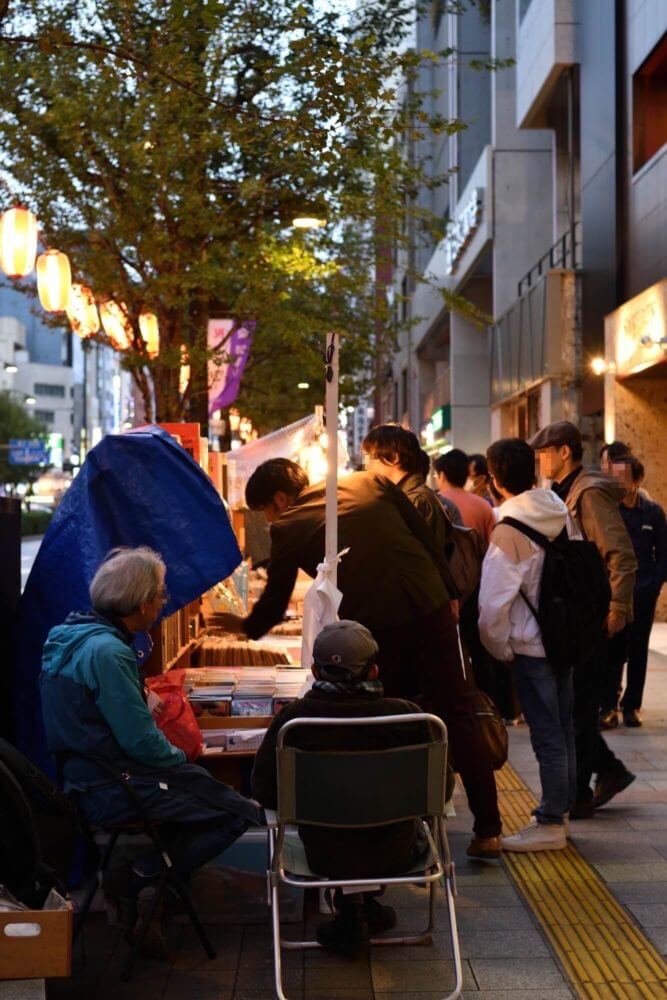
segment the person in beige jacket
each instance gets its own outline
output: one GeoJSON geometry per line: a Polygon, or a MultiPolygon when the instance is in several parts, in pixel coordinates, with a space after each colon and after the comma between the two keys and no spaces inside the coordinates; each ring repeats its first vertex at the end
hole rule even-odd
{"type": "Polygon", "coordinates": [[[634,777],[613,753],[599,732],[599,714],[603,681],[607,663],[607,640],[621,630],[633,618],[633,596],[637,565],[632,544],[619,511],[623,489],[612,477],[594,469],[583,469],[583,447],[581,433],[570,421],[558,421],[540,430],[529,442],[537,454],[540,475],[552,481],[552,489],[565,503],[583,537],[595,543],[606,566],[611,590],[610,609],[599,644],[590,661],[574,668],[574,717],[577,763],[577,800],[569,816],[574,819],[590,817],[595,809],[604,805],[633,781],[634,777]],[[597,776],[595,791],[591,790],[590,784],[593,773],[597,776]]]}

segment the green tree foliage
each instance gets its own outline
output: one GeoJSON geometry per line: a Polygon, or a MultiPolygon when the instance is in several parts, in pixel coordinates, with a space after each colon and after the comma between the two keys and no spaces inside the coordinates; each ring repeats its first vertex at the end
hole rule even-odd
{"type": "MultiPolygon", "coordinates": [[[[424,178],[424,163],[404,154],[406,135],[459,130],[460,123],[422,112],[422,95],[404,82],[417,80],[419,61],[407,43],[415,12],[415,0],[366,0],[353,12],[343,0],[16,0],[0,9],[0,87],[4,96],[0,128],[0,149],[11,191],[37,213],[49,244],[69,253],[76,278],[90,285],[98,298],[126,302],[133,330],[133,345],[125,357],[150,412],[153,397],[159,420],[201,415],[206,403],[208,354],[204,332],[210,315],[256,319],[257,333],[243,388],[242,407],[263,429],[305,412],[322,390],[321,349],[325,330],[336,327],[344,336],[343,370],[356,375],[347,383],[353,396],[372,378],[374,344],[391,342],[398,326],[393,311],[372,286],[378,255],[416,231],[437,232],[436,223],[414,197],[424,178]],[[148,358],[137,325],[141,309],[153,311],[160,322],[161,351],[157,359],[148,358]],[[293,216],[326,213],[327,228],[300,234],[290,226],[293,216]],[[184,395],[178,393],[183,344],[193,373],[184,395]],[[295,389],[301,379],[313,383],[313,398],[295,389]]],[[[429,52],[432,62],[448,56],[429,52]]]]}
{"type": "Polygon", "coordinates": [[[23,440],[37,438],[46,433],[46,427],[23,409],[11,396],[9,392],[4,391],[0,393],[0,483],[12,486],[22,483],[34,482],[44,470],[39,466],[32,465],[26,466],[13,465],[9,463],[9,452],[6,446],[11,439],[23,440]]]}

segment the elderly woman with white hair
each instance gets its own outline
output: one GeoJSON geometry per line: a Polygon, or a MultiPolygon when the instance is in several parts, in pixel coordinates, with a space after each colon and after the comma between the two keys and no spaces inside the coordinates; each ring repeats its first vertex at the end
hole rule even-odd
{"type": "MultiPolygon", "coordinates": [[[[115,549],[108,554],[90,584],[91,611],[70,614],[64,624],[51,629],[45,645],[41,675],[42,709],[50,751],[63,759],[66,788],[74,790],[82,813],[92,825],[113,825],[134,819],[133,803],[125,791],[82,754],[93,756],[130,775],[130,783],[151,819],[159,823],[169,838],[176,870],[185,876],[228,847],[251,824],[261,825],[262,819],[258,805],[215,779],[203,768],[187,763],[185,753],[171,744],[157,726],[146,704],[132,644],[136,634],[150,629],[167,599],[165,584],[166,567],[159,555],[146,547],[115,549]]],[[[154,855],[138,860],[128,872],[123,901],[134,899],[147,880],[161,872],[161,860],[154,855]]]]}

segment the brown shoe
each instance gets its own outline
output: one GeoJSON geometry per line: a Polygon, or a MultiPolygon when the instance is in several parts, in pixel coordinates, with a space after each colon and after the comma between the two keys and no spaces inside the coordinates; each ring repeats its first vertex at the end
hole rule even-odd
{"type": "Polygon", "coordinates": [[[467,855],[473,858],[486,860],[487,859],[499,859],[502,849],[500,836],[496,836],[483,838],[474,835],[467,849],[467,855]]]}

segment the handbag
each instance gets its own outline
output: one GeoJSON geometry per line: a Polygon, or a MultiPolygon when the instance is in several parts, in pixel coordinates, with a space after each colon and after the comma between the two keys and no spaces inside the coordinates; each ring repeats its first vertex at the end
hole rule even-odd
{"type": "Polygon", "coordinates": [[[474,689],[475,708],[476,714],[479,721],[483,744],[486,749],[493,770],[500,770],[508,760],[508,736],[507,729],[495,704],[487,694],[479,689],[474,689]]]}

